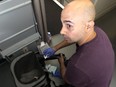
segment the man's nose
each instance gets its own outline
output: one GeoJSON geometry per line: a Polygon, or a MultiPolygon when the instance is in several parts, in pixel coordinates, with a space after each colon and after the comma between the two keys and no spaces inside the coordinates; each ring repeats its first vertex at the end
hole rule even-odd
{"type": "Polygon", "coordinates": [[[63,27],[62,26],[60,33],[61,35],[65,35],[66,33],[66,29],[63,27]]]}

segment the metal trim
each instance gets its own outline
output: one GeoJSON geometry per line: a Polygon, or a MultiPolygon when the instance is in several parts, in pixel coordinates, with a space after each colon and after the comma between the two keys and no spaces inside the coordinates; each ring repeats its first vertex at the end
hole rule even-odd
{"type": "Polygon", "coordinates": [[[31,1],[26,1],[28,2],[25,2],[16,6],[10,8],[0,12],[0,15],[2,15],[6,13],[14,10],[23,6],[27,5],[31,3],[31,1]]]}

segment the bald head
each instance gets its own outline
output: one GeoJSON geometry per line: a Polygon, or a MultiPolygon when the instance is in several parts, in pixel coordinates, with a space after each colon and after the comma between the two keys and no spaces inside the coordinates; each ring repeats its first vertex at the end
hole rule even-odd
{"type": "Polygon", "coordinates": [[[66,6],[63,10],[61,14],[61,16],[62,28],[60,32],[63,36],[64,34],[64,36],[68,42],[75,42],[79,44],[80,45],[81,45],[91,40],[92,40],[92,37],[93,39],[95,35],[94,26],[95,11],[93,3],[89,0],[74,0],[67,5],[66,6]]]}
{"type": "Polygon", "coordinates": [[[70,13],[70,12],[74,15],[81,15],[79,16],[85,19],[83,20],[89,20],[87,21],[92,20],[96,19],[95,18],[95,9],[93,3],[89,0],[73,0],[73,1],[69,3],[69,4],[65,6],[64,11],[63,9],[62,14],[65,13],[70,13]]]}

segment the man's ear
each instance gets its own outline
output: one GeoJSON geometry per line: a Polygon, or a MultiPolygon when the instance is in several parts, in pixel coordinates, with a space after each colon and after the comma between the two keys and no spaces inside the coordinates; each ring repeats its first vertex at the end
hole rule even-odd
{"type": "Polygon", "coordinates": [[[88,21],[87,24],[87,29],[92,29],[94,26],[94,21],[88,21]]]}

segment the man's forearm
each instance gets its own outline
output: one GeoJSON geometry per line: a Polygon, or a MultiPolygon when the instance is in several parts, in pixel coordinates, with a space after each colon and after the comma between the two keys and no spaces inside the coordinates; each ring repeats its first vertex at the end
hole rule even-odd
{"type": "Polygon", "coordinates": [[[63,80],[65,75],[66,69],[66,68],[64,64],[65,63],[60,63],[60,70],[63,80]]]}
{"type": "Polygon", "coordinates": [[[62,48],[70,45],[74,43],[69,43],[65,40],[64,40],[52,48],[56,51],[62,48]]]}
{"type": "Polygon", "coordinates": [[[60,67],[60,72],[63,79],[65,82],[65,76],[66,68],[64,62],[64,58],[62,54],[60,58],[58,58],[58,60],[60,67]]]}

